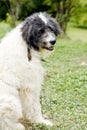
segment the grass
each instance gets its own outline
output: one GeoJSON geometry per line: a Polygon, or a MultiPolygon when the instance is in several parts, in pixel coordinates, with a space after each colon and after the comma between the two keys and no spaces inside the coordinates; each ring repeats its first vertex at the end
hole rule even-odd
{"type": "Polygon", "coordinates": [[[11,30],[11,26],[8,24],[4,22],[0,22],[0,39],[8,32],[11,30]]]}
{"type": "Polygon", "coordinates": [[[45,67],[47,71],[47,75],[46,80],[43,86],[42,95],[41,101],[42,103],[43,114],[47,115],[54,124],[54,126],[52,127],[39,124],[38,125],[34,124],[30,126],[26,124],[26,130],[87,130],[87,37],[86,39],[87,34],[87,30],[78,29],[69,27],[67,34],[68,33],[69,38],[58,38],[55,50],[50,56],[46,58],[47,62],[43,62],[43,66],[45,67]]]}
{"type": "Polygon", "coordinates": [[[87,42],[87,28],[85,29],[86,28],[80,29],[82,28],[78,28],[72,27],[74,28],[70,27],[68,29],[69,34],[68,32],[68,36],[73,40],[77,40],[80,41],[87,42]]]}
{"type": "Polygon", "coordinates": [[[56,48],[54,55],[49,58],[49,61],[47,65],[48,73],[50,75],[47,79],[44,86],[43,93],[43,108],[45,109],[44,113],[48,113],[46,114],[55,122],[53,123],[57,125],[50,129],[55,130],[86,130],[87,128],[87,84],[87,66],[81,66],[81,64],[83,61],[87,63],[87,54],[86,49],[87,45],[86,43],[78,42],[66,41],[65,39],[64,41],[60,40],[58,45],[56,48]]]}

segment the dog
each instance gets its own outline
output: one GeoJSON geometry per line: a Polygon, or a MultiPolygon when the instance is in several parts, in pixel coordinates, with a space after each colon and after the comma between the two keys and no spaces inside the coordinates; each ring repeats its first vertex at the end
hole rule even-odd
{"type": "Polygon", "coordinates": [[[48,125],[53,125],[50,121],[46,119],[42,116],[40,100],[40,95],[41,89],[44,79],[45,72],[41,64],[41,56],[44,51],[42,50],[45,50],[52,51],[56,42],[57,35],[60,34],[61,30],[56,20],[46,13],[39,12],[39,13],[32,14],[32,15],[28,17],[20,24],[10,32],[1,40],[0,47],[0,130],[25,130],[25,129],[24,125],[19,121],[22,119],[26,119],[30,121],[28,122],[35,123],[42,123],[48,125]]]}

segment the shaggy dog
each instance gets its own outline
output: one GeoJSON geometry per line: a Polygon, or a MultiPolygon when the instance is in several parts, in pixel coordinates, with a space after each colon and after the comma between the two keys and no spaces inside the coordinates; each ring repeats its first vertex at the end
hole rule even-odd
{"type": "Polygon", "coordinates": [[[20,119],[26,119],[30,121],[32,123],[43,123],[47,125],[52,125],[52,123],[48,120],[43,118],[41,111],[40,98],[40,93],[44,78],[44,70],[42,66],[41,65],[41,56],[42,50],[47,50],[52,51],[54,48],[54,43],[55,45],[57,35],[60,33],[60,28],[56,21],[48,15],[45,13],[36,13],[25,19],[25,21],[19,25],[7,35],[3,38],[0,44],[0,130],[25,130],[24,126],[20,123],[20,119]]]}

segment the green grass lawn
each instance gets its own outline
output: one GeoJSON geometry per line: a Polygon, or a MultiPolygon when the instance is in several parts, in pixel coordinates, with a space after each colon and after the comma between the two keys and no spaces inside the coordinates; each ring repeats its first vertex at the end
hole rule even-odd
{"type": "Polygon", "coordinates": [[[8,32],[11,30],[11,26],[8,24],[4,22],[0,22],[0,39],[8,32]]]}
{"type": "MultiPolygon", "coordinates": [[[[43,88],[41,96],[42,107],[43,113],[44,114],[53,122],[54,126],[52,127],[47,126],[39,124],[37,125],[35,124],[31,126],[27,125],[26,126],[26,130],[87,130],[87,30],[78,29],[69,27],[67,34],[70,38],[58,38],[55,50],[50,56],[46,58],[47,62],[42,63],[44,67],[45,67],[47,71],[47,75],[43,88]]],[[[3,28],[2,27],[2,32],[0,28],[0,37],[2,37],[3,32],[3,28]]]]}
{"type": "Polygon", "coordinates": [[[87,43],[76,41],[59,40],[57,43],[56,49],[53,55],[49,57],[48,63],[46,65],[46,69],[47,67],[49,77],[47,77],[47,79],[44,85],[43,92],[42,91],[43,97],[42,101],[44,113],[48,113],[47,114],[53,121],[55,125],[53,128],[49,128],[52,130],[87,130],[87,66],[85,65],[87,62],[87,43]],[[83,61],[85,64],[82,65],[83,61]]]}

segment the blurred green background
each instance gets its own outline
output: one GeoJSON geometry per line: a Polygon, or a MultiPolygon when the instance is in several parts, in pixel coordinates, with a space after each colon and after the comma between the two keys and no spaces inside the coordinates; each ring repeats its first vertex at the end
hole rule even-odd
{"type": "Polygon", "coordinates": [[[0,0],[0,21],[3,21],[8,23],[12,26],[16,26],[17,22],[22,20],[26,17],[33,13],[41,11],[45,11],[49,13],[57,19],[57,20],[60,24],[64,32],[66,33],[67,26],[70,21],[74,26],[75,26],[83,28],[87,28],[87,0],[0,0]]]}

